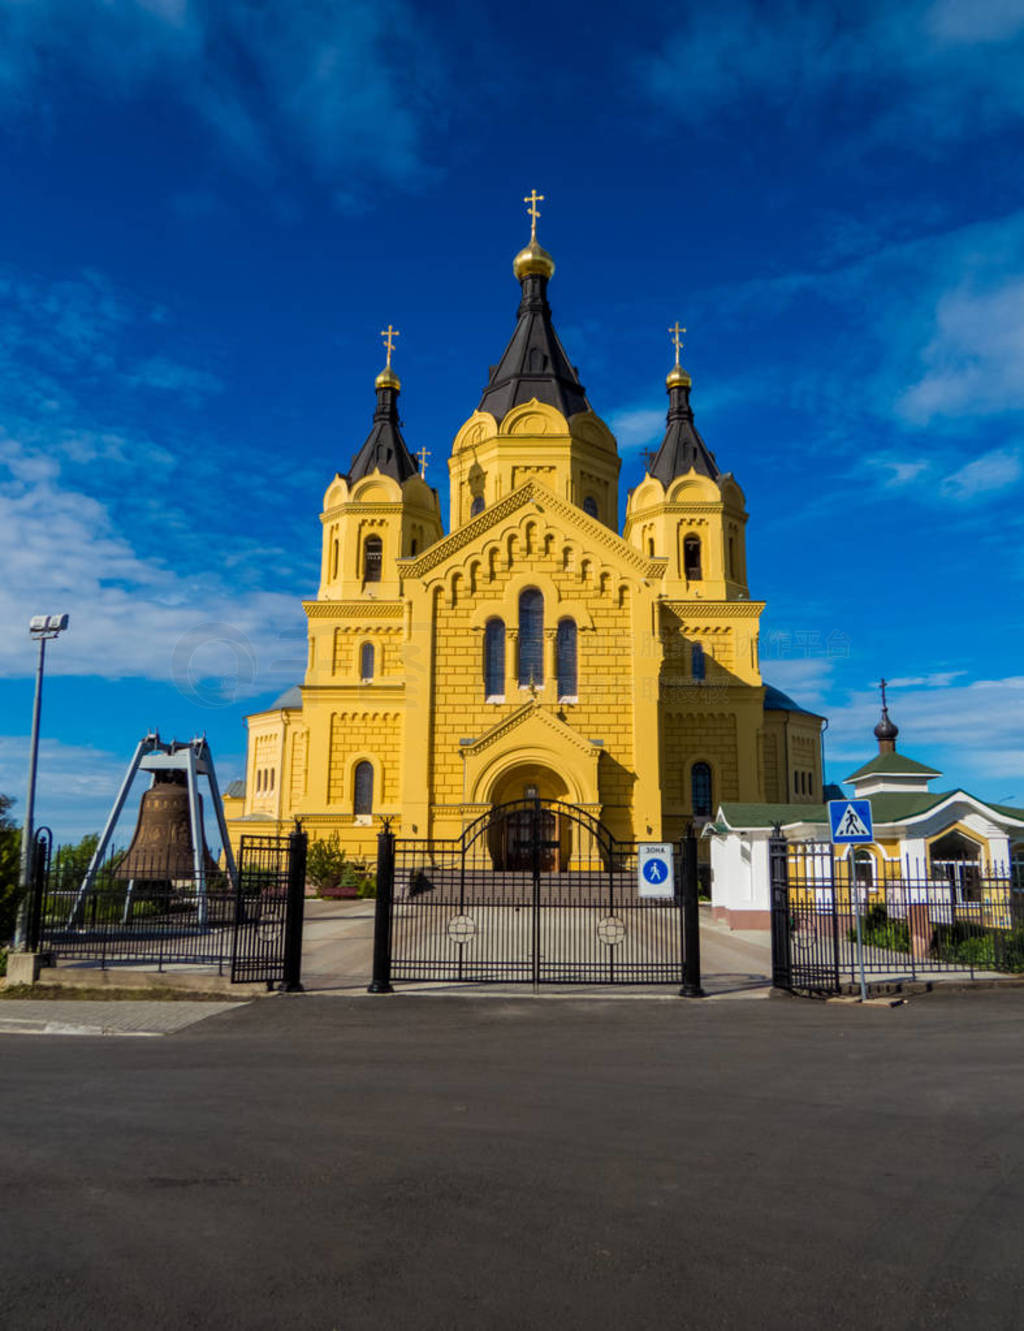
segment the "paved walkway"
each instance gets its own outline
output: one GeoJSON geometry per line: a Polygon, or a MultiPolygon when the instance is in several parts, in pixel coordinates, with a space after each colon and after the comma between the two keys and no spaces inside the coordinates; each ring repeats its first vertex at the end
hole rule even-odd
{"type": "Polygon", "coordinates": [[[0,1034],[116,1035],[159,1036],[179,1031],[212,1016],[242,1006],[235,1002],[62,1000],[26,1000],[6,1000],[0,1006],[0,1034]]]}

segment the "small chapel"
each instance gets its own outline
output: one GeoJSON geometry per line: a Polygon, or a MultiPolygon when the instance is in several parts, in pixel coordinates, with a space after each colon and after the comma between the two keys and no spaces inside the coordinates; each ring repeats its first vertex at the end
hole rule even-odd
{"type": "Polygon", "coordinates": [[[722,802],[820,804],[822,797],[821,718],[761,681],[757,635],[764,602],[751,598],[745,549],[746,507],[743,490],[708,447],[695,423],[691,378],[680,362],[682,328],[675,324],[664,437],[626,501],[620,529],[619,449],[555,331],[548,294],[556,263],[537,240],[538,194],[530,195],[531,238],[512,263],[521,294],[511,338],[493,366],[476,407],[455,435],[448,460],[450,495],[448,526],[399,413],[400,381],[392,366],[394,329],[385,331],[386,364],[375,380],[376,402],[369,434],[327,486],[321,513],[322,573],[315,597],[306,601],[309,655],[304,678],[266,709],[248,717],[246,776],[229,787],[224,802],[229,835],[285,833],[298,817],[314,839],[337,835],[351,857],[370,861],[385,816],[400,837],[453,838],[491,807],[526,797],[556,800],[585,809],[622,840],[672,840],[710,820],[722,802]]]}

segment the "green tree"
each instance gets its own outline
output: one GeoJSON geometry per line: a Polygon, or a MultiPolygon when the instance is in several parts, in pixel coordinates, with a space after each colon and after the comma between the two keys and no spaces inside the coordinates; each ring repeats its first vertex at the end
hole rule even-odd
{"type": "Polygon", "coordinates": [[[5,942],[13,936],[19,898],[20,856],[21,831],[9,813],[15,801],[12,797],[0,793],[0,942],[5,942]]]}

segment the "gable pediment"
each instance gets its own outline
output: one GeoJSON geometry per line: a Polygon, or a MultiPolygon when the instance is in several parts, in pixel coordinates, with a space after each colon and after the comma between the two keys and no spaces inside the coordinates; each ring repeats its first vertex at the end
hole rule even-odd
{"type": "Polygon", "coordinates": [[[665,559],[646,557],[616,533],[552,491],[540,481],[531,479],[476,517],[429,548],[416,558],[398,561],[405,578],[426,578],[432,574],[442,576],[452,568],[463,565],[470,550],[483,547],[512,519],[532,511],[563,536],[576,542],[587,555],[598,557],[624,574],[646,579],[659,580],[664,576],[665,559]]]}
{"type": "Polygon", "coordinates": [[[531,700],[492,727],[470,745],[463,746],[466,756],[478,756],[497,745],[512,741],[519,747],[539,742],[544,746],[568,744],[582,756],[594,759],[600,751],[565,723],[535,702],[531,700]]]}

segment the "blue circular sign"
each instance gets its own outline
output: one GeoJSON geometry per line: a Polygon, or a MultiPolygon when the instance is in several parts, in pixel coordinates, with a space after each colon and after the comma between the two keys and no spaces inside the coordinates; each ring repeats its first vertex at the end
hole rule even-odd
{"type": "Polygon", "coordinates": [[[642,871],[644,879],[651,884],[658,885],[663,883],[667,880],[669,873],[667,862],[663,859],[657,858],[649,858],[645,863],[642,871]]]}

